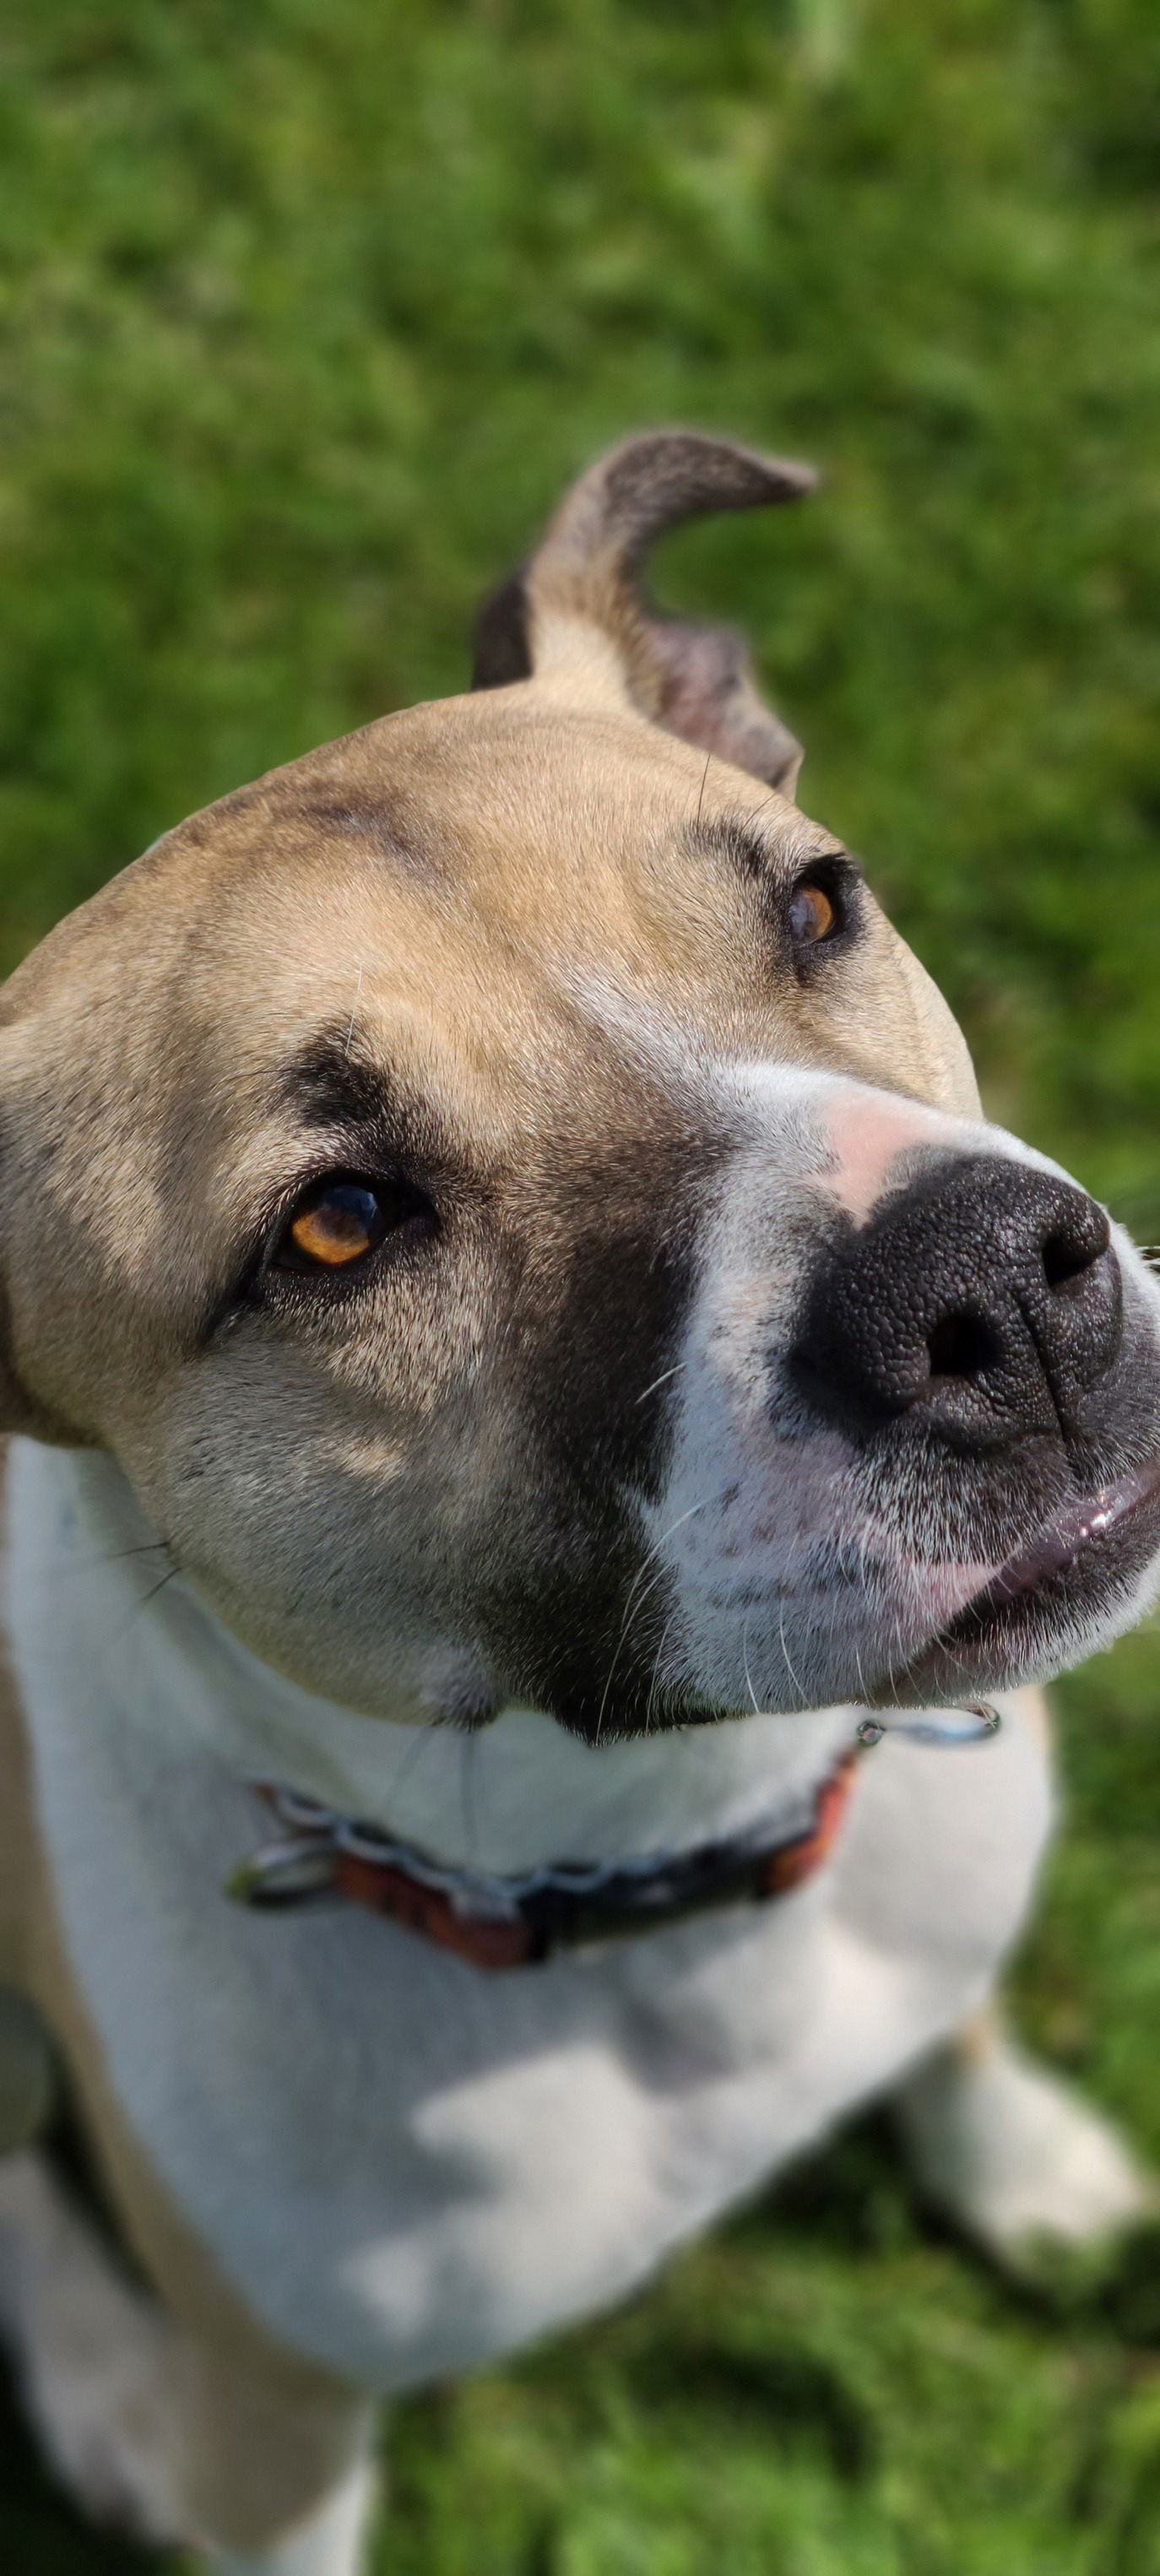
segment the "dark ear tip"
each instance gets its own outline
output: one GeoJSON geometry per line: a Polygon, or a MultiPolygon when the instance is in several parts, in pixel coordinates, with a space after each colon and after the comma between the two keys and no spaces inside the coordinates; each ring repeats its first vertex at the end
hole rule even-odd
{"type": "Polygon", "coordinates": [[[689,517],[772,506],[803,498],[815,489],[820,478],[815,468],[802,461],[763,454],[738,442],[704,432],[675,428],[644,433],[629,439],[597,462],[566,497],[554,529],[583,527],[590,536],[621,544],[627,564],[639,559],[654,538],[689,517]]]}

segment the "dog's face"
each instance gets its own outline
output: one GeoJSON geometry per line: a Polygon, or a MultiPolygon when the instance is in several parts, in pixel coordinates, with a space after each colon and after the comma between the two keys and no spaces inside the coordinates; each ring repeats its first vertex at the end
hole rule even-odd
{"type": "Polygon", "coordinates": [[[370,1713],[476,1722],[517,1699],[594,1738],[747,1710],[964,1697],[1067,1664],[1142,1608],[1160,1549],[1160,1298],[1139,1258],[1074,1184],[981,1118],[966,1051],[948,1012],[840,847],[791,802],[797,747],[751,694],[735,649],[712,633],[653,622],[627,583],[648,533],[692,508],[789,497],[804,479],[712,441],[641,440],[584,479],[524,577],[486,617],[477,693],[379,722],[196,816],[60,928],[10,982],[0,1043],[10,1421],[44,1436],[111,1447],[178,1565],[251,1647],[302,1683],[370,1713]]]}

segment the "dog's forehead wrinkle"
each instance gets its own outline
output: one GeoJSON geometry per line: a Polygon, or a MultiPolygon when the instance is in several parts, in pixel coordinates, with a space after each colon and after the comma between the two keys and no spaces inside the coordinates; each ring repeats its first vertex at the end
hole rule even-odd
{"type": "Polygon", "coordinates": [[[301,810],[305,819],[326,834],[365,844],[403,869],[442,876],[444,872],[426,834],[421,842],[416,832],[414,815],[397,810],[385,789],[363,794],[336,784],[334,791],[306,801],[301,810]]]}

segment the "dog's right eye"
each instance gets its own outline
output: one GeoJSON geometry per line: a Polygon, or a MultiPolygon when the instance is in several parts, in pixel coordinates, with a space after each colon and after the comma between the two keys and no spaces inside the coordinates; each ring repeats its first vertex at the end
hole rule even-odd
{"type": "Polygon", "coordinates": [[[317,1182],[301,1195],[282,1221],[267,1257],[267,1267],[315,1274],[347,1272],[377,1250],[386,1235],[417,1215],[429,1213],[429,1202],[406,1182],[382,1183],[355,1176],[334,1175],[317,1182]]]}

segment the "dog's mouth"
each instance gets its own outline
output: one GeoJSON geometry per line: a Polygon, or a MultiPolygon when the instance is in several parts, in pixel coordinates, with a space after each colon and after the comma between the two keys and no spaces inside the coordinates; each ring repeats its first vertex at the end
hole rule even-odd
{"type": "Polygon", "coordinates": [[[1070,1498],[904,1667],[887,1674],[872,1693],[874,1706],[932,1704],[936,1698],[961,1696],[966,1688],[1001,1687],[1023,1677],[1057,1641],[1061,1650],[1122,1591],[1137,1580],[1160,1545],[1160,1457],[1090,1494],[1070,1498]]]}
{"type": "MultiPolygon", "coordinates": [[[[949,1707],[1055,1674],[1074,1662],[1132,1614],[1134,1591],[1160,1553],[1160,1460],[1158,1456],[1103,1486],[1068,1497],[1018,1549],[963,1598],[973,1570],[962,1564],[926,1565],[935,1598],[928,1597],[927,1616],[937,1623],[906,1657],[875,1674],[855,1658],[856,1673],[849,1673],[839,1635],[838,1661],[820,1676],[811,1674],[813,1692],[789,1703],[796,1709],[854,1703],[866,1709],[949,1707]]],[[[576,1728],[592,1741],[713,1725],[748,1713],[743,1701],[712,1698],[680,1685],[670,1690],[653,1683],[643,1717],[633,1703],[605,1698],[600,1729],[576,1728]]],[[[897,1583],[897,1563],[885,1552],[875,1563],[863,1552],[863,1574],[876,1573],[887,1602],[897,1583]]],[[[753,1712],[762,1712],[750,1683],[753,1712]]]]}

